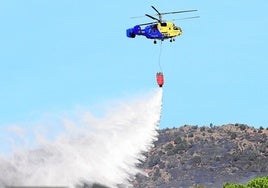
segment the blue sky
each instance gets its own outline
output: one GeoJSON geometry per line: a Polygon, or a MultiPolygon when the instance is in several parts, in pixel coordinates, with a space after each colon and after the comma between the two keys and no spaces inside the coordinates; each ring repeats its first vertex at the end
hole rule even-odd
{"type": "Polygon", "coordinates": [[[231,123],[243,123],[258,127],[268,125],[268,91],[267,76],[268,64],[267,45],[268,39],[267,0],[247,1],[237,0],[213,1],[209,0],[199,1],[169,1],[165,0],[149,1],[111,1],[63,0],[12,0],[0,2],[0,124],[2,128],[11,124],[23,124],[37,120],[45,114],[55,114],[80,108],[93,110],[96,105],[146,92],[157,86],[155,82],[155,73],[159,70],[158,65],[159,45],[154,45],[152,40],[148,40],[142,37],[131,39],[126,37],[125,30],[137,24],[151,22],[149,18],[130,19],[129,17],[155,13],[149,6],[153,5],[161,12],[173,11],[198,8],[198,12],[164,16],[165,20],[200,15],[200,19],[176,21],[183,31],[183,35],[177,38],[175,43],[163,42],[162,49],[161,62],[166,81],[164,86],[163,111],[160,128],[178,126],[186,124],[197,125],[208,125],[212,123],[216,125],[231,123]]]}

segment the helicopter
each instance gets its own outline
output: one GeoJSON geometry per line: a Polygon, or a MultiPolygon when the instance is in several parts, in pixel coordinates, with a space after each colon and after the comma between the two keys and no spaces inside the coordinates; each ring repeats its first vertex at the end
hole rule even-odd
{"type": "MultiPolygon", "coordinates": [[[[158,39],[159,40],[163,41],[169,38],[170,42],[171,42],[175,41],[175,37],[180,36],[182,33],[182,29],[174,24],[174,23],[170,21],[166,21],[162,20],[162,15],[182,13],[198,11],[196,10],[188,10],[172,12],[160,13],[154,6],[150,6],[156,11],[158,18],[155,17],[148,14],[144,15],[156,21],[153,22],[140,24],[126,30],[126,33],[127,37],[131,38],[135,38],[137,36],[135,35],[140,35],[144,36],[149,39],[153,39],[154,40],[154,44],[156,44],[158,39]],[[147,26],[143,28],[142,27],[142,26],[147,26]]],[[[181,19],[186,19],[199,18],[199,16],[195,16],[193,17],[183,18],[181,19]]]]}

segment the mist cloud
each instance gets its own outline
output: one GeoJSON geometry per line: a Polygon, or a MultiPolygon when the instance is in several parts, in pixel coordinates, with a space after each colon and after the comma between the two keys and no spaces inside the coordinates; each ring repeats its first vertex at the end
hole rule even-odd
{"type": "MultiPolygon", "coordinates": [[[[129,180],[133,178],[136,173],[144,173],[136,167],[144,157],[142,153],[149,150],[157,136],[157,129],[160,121],[162,102],[162,89],[160,88],[141,97],[126,101],[122,101],[114,107],[110,107],[108,111],[103,117],[99,118],[94,117],[90,112],[84,111],[72,118],[64,117],[59,126],[65,129],[53,141],[49,141],[42,133],[37,133],[38,146],[31,148],[14,151],[10,156],[1,157],[0,162],[0,187],[9,186],[63,186],[74,187],[82,182],[93,183],[99,183],[111,187],[115,187],[119,184],[127,186],[131,186],[129,180]]],[[[24,136],[24,131],[13,127],[12,130],[15,130],[20,136],[24,136]]]]}

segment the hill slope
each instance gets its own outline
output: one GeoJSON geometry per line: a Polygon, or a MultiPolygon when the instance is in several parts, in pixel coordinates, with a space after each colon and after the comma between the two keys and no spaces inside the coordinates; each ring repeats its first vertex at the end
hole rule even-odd
{"type": "Polygon", "coordinates": [[[192,126],[185,126],[178,128],[160,130],[158,139],[155,143],[155,147],[147,154],[146,152],[147,160],[139,166],[148,173],[148,177],[138,174],[133,182],[134,188],[155,188],[159,187],[164,188],[169,188],[173,187],[186,188],[201,185],[205,187],[214,188],[222,187],[224,182],[236,182],[243,183],[254,177],[268,175],[268,130],[261,127],[258,129],[242,124],[227,124],[229,125],[204,127],[192,126]]]}

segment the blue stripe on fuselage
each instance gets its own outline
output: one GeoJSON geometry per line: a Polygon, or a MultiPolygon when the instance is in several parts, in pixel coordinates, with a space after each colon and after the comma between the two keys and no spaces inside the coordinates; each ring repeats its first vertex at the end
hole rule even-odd
{"type": "Polygon", "coordinates": [[[157,29],[157,24],[153,24],[155,25],[150,25],[144,28],[144,34],[147,38],[152,39],[164,39],[164,35],[157,29]]]}

